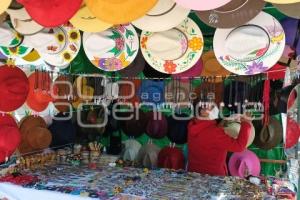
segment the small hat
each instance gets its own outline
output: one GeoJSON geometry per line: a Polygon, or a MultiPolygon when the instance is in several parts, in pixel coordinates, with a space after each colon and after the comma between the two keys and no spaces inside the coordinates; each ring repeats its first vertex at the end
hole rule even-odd
{"type": "Polygon", "coordinates": [[[177,170],[184,169],[184,156],[182,152],[182,151],[175,147],[165,147],[159,152],[158,157],[158,167],[163,168],[165,168],[177,170]]]}
{"type": "MultiPolygon", "coordinates": [[[[240,131],[241,126],[240,122],[234,121],[228,121],[224,123],[224,130],[226,134],[235,139],[237,139],[240,131]]],[[[248,147],[253,143],[255,136],[255,129],[252,123],[251,124],[251,131],[250,135],[248,139],[247,146],[248,147]]]]}
{"type": "Polygon", "coordinates": [[[15,66],[14,67],[5,65],[0,67],[0,97],[1,95],[0,102],[0,111],[9,112],[13,111],[17,109],[22,106],[25,102],[29,92],[29,82],[27,77],[25,73],[19,68],[15,66]]]}
{"type": "Polygon", "coordinates": [[[23,35],[29,35],[34,34],[42,30],[44,27],[35,22],[28,14],[25,8],[21,8],[16,10],[12,9],[8,9],[6,12],[9,14],[12,25],[15,30],[19,33],[23,35]]]}
{"type": "Polygon", "coordinates": [[[203,22],[210,26],[217,28],[231,28],[239,26],[244,24],[252,19],[260,13],[263,8],[265,4],[266,3],[262,0],[250,1],[252,0],[231,0],[230,2],[220,7],[211,10],[203,11],[197,11],[196,13],[203,22]]]}
{"type": "Polygon", "coordinates": [[[243,25],[234,28],[226,29],[217,29],[215,33],[213,43],[214,51],[219,62],[225,68],[233,73],[240,75],[252,75],[261,73],[266,71],[275,65],[282,55],[285,47],[285,33],[280,23],[272,16],[264,12],[262,12],[251,20],[243,25]]]}
{"type": "Polygon", "coordinates": [[[190,11],[190,9],[185,8],[177,4],[172,0],[158,0],[157,4],[148,12],[142,17],[132,22],[133,25],[142,30],[144,30],[152,32],[159,32],[168,30],[173,28],[179,25],[188,15],[190,11]]]}
{"type": "Polygon", "coordinates": [[[161,149],[156,145],[151,143],[148,143],[141,147],[137,156],[136,161],[139,167],[140,166],[145,167],[149,169],[153,169],[157,167],[157,165],[158,155],[161,149]]]}
{"type": "Polygon", "coordinates": [[[100,32],[105,30],[113,26],[112,24],[102,21],[93,15],[91,12],[84,3],[83,3],[80,8],[77,12],[70,20],[71,23],[78,29],[85,32],[100,32]]]}
{"type": "MultiPolygon", "coordinates": [[[[76,130],[71,120],[59,119],[53,119],[53,121],[51,125],[50,124],[49,129],[51,131],[52,137],[51,147],[66,145],[67,144],[74,143],[75,141],[76,134],[76,130]]],[[[60,113],[55,117],[58,118],[62,118],[66,117],[64,114],[60,113]]]]}
{"type": "Polygon", "coordinates": [[[203,62],[203,69],[201,73],[201,76],[205,77],[209,77],[218,76],[216,79],[216,81],[217,83],[222,82],[222,78],[218,77],[221,76],[226,76],[230,75],[230,72],[224,68],[222,66],[218,61],[215,56],[214,51],[211,50],[203,54],[201,58],[202,58],[203,62]]]}
{"type": "Polygon", "coordinates": [[[50,145],[52,138],[50,131],[47,129],[47,125],[43,118],[34,116],[26,116],[21,120],[20,125],[20,129],[22,137],[21,144],[18,150],[22,153],[27,153],[38,150],[42,150],[46,148],[50,145]]]}
{"type": "Polygon", "coordinates": [[[183,72],[193,67],[197,62],[200,58],[203,50],[204,44],[203,36],[201,31],[197,24],[190,18],[186,18],[183,22],[174,28],[166,31],[160,32],[153,32],[143,31],[141,35],[140,42],[141,49],[144,57],[147,62],[155,69],[160,72],[168,74],[175,74],[183,72]]]}
{"type": "Polygon", "coordinates": [[[123,154],[122,152],[122,157],[124,161],[135,161],[141,148],[141,144],[137,141],[133,139],[129,139],[123,142],[123,143],[125,147],[123,154]]]}
{"type": "Polygon", "coordinates": [[[143,1],[143,3],[142,3],[138,0],[115,1],[97,0],[85,0],[87,6],[94,15],[99,19],[112,24],[123,24],[131,22],[134,20],[139,18],[146,14],[146,13],[154,7],[157,2],[157,0],[151,0],[143,1]]]}
{"type": "Polygon", "coordinates": [[[205,0],[175,0],[176,3],[184,7],[189,8],[195,10],[211,10],[222,6],[230,2],[232,0],[227,0],[209,1],[209,2],[205,0]]]}
{"type": "Polygon", "coordinates": [[[33,73],[28,77],[29,83],[29,93],[27,97],[26,103],[29,108],[37,112],[41,112],[45,110],[48,106],[51,101],[53,100],[50,93],[51,81],[49,73],[43,72],[38,71],[33,73]]]}
{"type": "Polygon", "coordinates": [[[81,45],[81,36],[79,30],[75,28],[70,24],[67,24],[62,26],[50,29],[44,29],[38,33],[25,37],[24,42],[28,46],[33,47],[38,51],[42,59],[47,63],[53,66],[57,67],[61,69],[68,67],[69,63],[76,57],[79,52],[81,45]]]}
{"type": "Polygon", "coordinates": [[[41,25],[45,27],[56,27],[66,23],[73,17],[80,7],[82,3],[83,0],[63,0],[65,1],[57,0],[46,1],[36,0],[16,0],[24,6],[28,13],[32,18],[34,20],[41,25]]]}
{"type": "Polygon", "coordinates": [[[125,68],[129,66],[134,60],[138,53],[139,47],[139,42],[137,33],[133,26],[129,24],[123,25],[116,25],[104,31],[96,33],[92,33],[84,32],[83,37],[83,44],[84,50],[91,63],[93,63],[95,67],[105,71],[117,71],[125,68]]]}
{"type": "MultiPolygon", "coordinates": [[[[187,128],[189,121],[190,120],[182,120],[176,119],[172,116],[168,118],[168,131],[167,135],[170,141],[177,144],[183,144],[187,142],[187,128]]],[[[183,114],[179,115],[178,113],[179,118],[180,116],[185,117],[185,115],[183,114]]]]}
{"type": "Polygon", "coordinates": [[[166,135],[168,131],[168,123],[166,118],[162,113],[161,119],[155,119],[155,114],[160,115],[156,113],[152,113],[147,125],[146,132],[146,134],[152,138],[156,139],[160,139],[166,136],[166,135]]]}
{"type": "Polygon", "coordinates": [[[251,175],[254,176],[259,176],[261,168],[260,161],[256,154],[251,151],[247,150],[243,151],[245,152],[235,153],[234,152],[230,158],[228,166],[230,173],[233,176],[238,176],[242,178],[246,178],[251,175]]]}
{"type": "Polygon", "coordinates": [[[254,144],[258,147],[262,149],[267,150],[271,149],[275,147],[282,141],[283,135],[283,129],[281,123],[277,120],[272,117],[273,118],[270,118],[269,124],[263,126],[261,121],[256,121],[258,120],[253,121],[253,124],[256,130],[256,135],[254,140],[254,144]]]}
{"type": "Polygon", "coordinates": [[[141,102],[148,103],[152,103],[156,105],[164,102],[165,100],[164,96],[165,92],[165,85],[164,81],[143,80],[142,80],[141,86],[138,92],[141,102]]]}
{"type": "Polygon", "coordinates": [[[4,162],[7,158],[8,157],[12,155],[19,145],[21,140],[21,135],[18,127],[17,124],[14,119],[10,116],[5,114],[6,115],[0,115],[0,163],[4,162]]]}
{"type": "Polygon", "coordinates": [[[136,112],[134,113],[124,113],[123,116],[133,116],[132,119],[131,119],[124,121],[121,122],[121,127],[123,131],[127,136],[136,138],[140,136],[146,132],[146,126],[149,118],[147,114],[139,110],[138,112],[138,116],[137,117],[136,112]]]}

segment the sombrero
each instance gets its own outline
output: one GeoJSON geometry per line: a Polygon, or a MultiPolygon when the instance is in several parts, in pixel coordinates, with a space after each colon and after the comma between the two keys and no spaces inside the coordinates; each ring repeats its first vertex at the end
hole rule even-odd
{"type": "Polygon", "coordinates": [[[51,134],[47,127],[46,123],[43,118],[39,117],[31,116],[26,116],[21,120],[20,125],[20,130],[22,137],[21,143],[19,147],[19,151],[22,153],[26,153],[47,148],[50,145],[52,138],[51,134]]]}
{"type": "Polygon", "coordinates": [[[15,66],[14,67],[5,65],[0,67],[0,96],[3,98],[0,98],[0,111],[9,112],[13,111],[17,109],[22,106],[25,102],[29,91],[29,82],[25,73],[19,68],[15,66]]]}
{"type": "Polygon", "coordinates": [[[111,27],[112,25],[112,24],[104,22],[94,16],[86,6],[84,3],[83,3],[80,8],[77,12],[71,19],[70,21],[74,27],[75,26],[78,29],[85,32],[100,32],[105,30],[111,27]]]}
{"type": "Polygon", "coordinates": [[[34,20],[41,25],[45,27],[56,27],[64,24],[68,22],[74,15],[77,12],[81,5],[83,0],[65,0],[63,1],[59,0],[43,1],[37,0],[18,0],[18,2],[22,4],[24,6],[28,13],[32,18],[34,20]]]}
{"type": "Polygon", "coordinates": [[[5,11],[6,11],[9,6],[10,5],[12,0],[1,0],[0,3],[0,14],[1,14],[5,11]]]}
{"type": "Polygon", "coordinates": [[[293,18],[300,19],[299,8],[300,10],[300,2],[296,3],[288,4],[274,4],[273,2],[273,4],[279,11],[288,16],[293,18]]]}
{"type": "Polygon", "coordinates": [[[37,112],[41,112],[45,110],[48,106],[51,101],[53,100],[50,94],[50,90],[52,79],[51,81],[50,76],[48,73],[44,72],[34,72],[28,77],[29,83],[29,93],[27,97],[26,103],[29,108],[37,112]]]}
{"type": "Polygon", "coordinates": [[[239,26],[249,21],[259,14],[263,8],[265,4],[266,3],[262,0],[255,0],[257,1],[249,0],[233,0],[223,6],[220,7],[212,10],[204,11],[197,11],[196,13],[203,22],[210,26],[218,28],[231,28],[239,26]]]}
{"type": "Polygon", "coordinates": [[[140,148],[141,150],[141,145],[137,140],[133,139],[129,139],[123,142],[123,143],[125,147],[123,154],[122,152],[122,157],[124,161],[135,161],[138,155],[140,148]]]}
{"type": "Polygon", "coordinates": [[[260,161],[256,154],[251,151],[247,150],[243,151],[245,152],[236,153],[232,154],[229,161],[228,166],[230,173],[233,176],[238,176],[242,178],[246,178],[251,175],[254,176],[259,176],[261,168],[260,161]]]}
{"type": "Polygon", "coordinates": [[[189,80],[189,78],[198,77],[202,73],[203,67],[203,62],[201,58],[200,58],[194,66],[188,70],[184,72],[177,74],[172,75],[172,77],[176,78],[181,79],[182,82],[188,82],[189,80]]]}
{"type": "Polygon", "coordinates": [[[220,65],[218,61],[215,56],[214,52],[212,51],[208,51],[202,55],[203,65],[203,69],[201,75],[201,76],[205,77],[209,77],[218,76],[216,79],[216,82],[222,82],[222,78],[219,77],[222,76],[226,76],[230,75],[230,72],[220,65]]]}
{"type": "MultiPolygon", "coordinates": [[[[240,122],[234,121],[225,121],[224,124],[224,130],[226,134],[235,139],[237,139],[240,131],[241,126],[240,122]]],[[[250,135],[248,139],[247,146],[248,147],[253,143],[255,136],[255,129],[252,123],[251,124],[251,131],[250,135]]]]}
{"type": "Polygon", "coordinates": [[[250,21],[243,25],[230,29],[217,29],[215,33],[213,45],[216,56],[220,64],[233,73],[240,75],[252,75],[261,73],[269,69],[277,63],[283,53],[285,46],[285,33],[280,23],[273,17],[267,13],[261,12],[260,14],[250,21]]]}
{"type": "Polygon", "coordinates": [[[98,18],[106,22],[113,24],[123,24],[131,22],[141,17],[146,14],[149,10],[153,8],[157,2],[157,0],[151,0],[143,1],[142,3],[138,0],[125,0],[127,1],[119,0],[115,1],[97,0],[85,0],[85,2],[87,6],[94,15],[98,18]]]}
{"type": "Polygon", "coordinates": [[[145,167],[149,169],[153,169],[157,167],[157,163],[158,155],[161,149],[156,145],[151,143],[148,143],[141,147],[136,158],[136,163],[137,161],[138,166],[145,167]]]}
{"type": "Polygon", "coordinates": [[[147,114],[139,110],[140,111],[136,112],[133,114],[129,112],[128,113],[124,113],[123,117],[128,117],[133,116],[131,119],[124,121],[121,122],[121,127],[124,133],[129,137],[134,137],[136,138],[140,136],[145,133],[146,129],[146,126],[149,118],[147,114]]]}
{"type": "Polygon", "coordinates": [[[35,48],[39,53],[41,57],[45,62],[62,69],[68,67],[68,64],[78,55],[81,44],[81,36],[79,30],[75,28],[70,24],[66,25],[51,29],[46,29],[36,34],[26,37],[24,42],[30,46],[35,48]]]}
{"type": "Polygon", "coordinates": [[[190,18],[186,18],[181,24],[174,28],[166,31],[160,32],[153,32],[143,31],[141,35],[140,43],[143,55],[148,64],[158,71],[168,74],[175,74],[183,72],[193,67],[197,62],[199,60],[203,50],[204,43],[202,33],[200,29],[196,23],[190,18]]]}
{"type": "Polygon", "coordinates": [[[139,75],[144,69],[145,67],[145,63],[146,63],[142,54],[140,50],[132,63],[127,67],[119,71],[120,75],[123,77],[135,77],[139,75]]]}
{"type": "Polygon", "coordinates": [[[7,157],[11,156],[19,145],[21,140],[21,135],[18,127],[16,122],[14,118],[8,115],[4,114],[5,115],[0,115],[0,163],[4,162],[7,158],[7,157]]]}
{"type": "Polygon", "coordinates": [[[158,167],[163,168],[165,168],[177,170],[184,169],[184,157],[183,152],[179,149],[175,147],[165,147],[159,152],[158,157],[158,167]]]}
{"type": "Polygon", "coordinates": [[[132,22],[133,25],[142,30],[153,32],[159,32],[168,30],[173,28],[179,25],[188,15],[190,11],[190,9],[188,9],[176,4],[173,0],[158,0],[157,4],[148,12],[142,17],[132,22]]]}
{"type": "Polygon", "coordinates": [[[175,0],[176,3],[184,7],[189,8],[195,10],[211,10],[222,6],[230,2],[230,0],[223,0],[215,1],[197,0],[175,0]]]}
{"type": "Polygon", "coordinates": [[[277,120],[272,117],[268,125],[262,125],[261,121],[256,121],[258,120],[253,121],[253,124],[256,130],[256,135],[254,140],[254,144],[258,147],[265,150],[268,150],[273,148],[281,142],[283,137],[283,129],[281,123],[277,120]]]}
{"type": "Polygon", "coordinates": [[[147,124],[146,133],[146,134],[152,138],[156,139],[160,139],[166,136],[166,135],[168,131],[168,123],[167,118],[163,115],[162,114],[161,118],[156,119],[154,115],[158,113],[153,112],[147,124]]]}
{"type": "Polygon", "coordinates": [[[24,7],[20,9],[16,10],[12,9],[8,9],[6,12],[9,14],[12,25],[14,29],[18,32],[23,35],[29,35],[34,34],[42,30],[44,27],[35,22],[28,14],[24,7]]]}
{"type": "Polygon", "coordinates": [[[125,68],[131,64],[134,60],[138,53],[139,47],[138,38],[137,33],[132,25],[128,24],[129,25],[118,25],[111,28],[105,31],[97,33],[89,33],[85,32],[83,35],[83,46],[86,54],[89,59],[96,67],[105,71],[117,71],[125,68]]]}

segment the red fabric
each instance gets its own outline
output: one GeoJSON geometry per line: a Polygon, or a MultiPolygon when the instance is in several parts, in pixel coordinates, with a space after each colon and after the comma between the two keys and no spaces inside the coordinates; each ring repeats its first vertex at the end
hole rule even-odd
{"type": "Polygon", "coordinates": [[[240,132],[238,138],[234,139],[225,134],[224,129],[220,127],[218,127],[216,121],[213,120],[209,121],[193,119],[188,126],[188,171],[195,172],[217,176],[227,176],[227,171],[226,160],[227,152],[241,152],[245,150],[247,145],[248,139],[251,133],[251,125],[246,122],[242,122],[240,132]]]}
{"type": "Polygon", "coordinates": [[[163,148],[159,153],[158,158],[158,167],[163,168],[176,169],[174,170],[184,169],[184,156],[182,152],[182,151],[177,148],[169,147],[165,147],[167,148],[163,148]]]}
{"type": "Polygon", "coordinates": [[[284,79],[285,78],[286,68],[288,67],[278,64],[275,65],[270,69],[266,72],[269,79],[274,80],[284,79]]]}
{"type": "Polygon", "coordinates": [[[291,148],[297,144],[299,140],[300,132],[300,126],[296,121],[289,117],[287,119],[287,130],[286,135],[285,148],[291,148]]]}
{"type": "Polygon", "coordinates": [[[267,125],[268,125],[269,121],[269,117],[270,105],[270,81],[268,78],[266,81],[265,79],[264,86],[263,97],[264,113],[264,124],[267,125]]]}

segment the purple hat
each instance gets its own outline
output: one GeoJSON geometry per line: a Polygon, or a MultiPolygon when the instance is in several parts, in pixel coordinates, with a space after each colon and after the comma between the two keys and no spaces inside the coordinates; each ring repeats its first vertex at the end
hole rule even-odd
{"type": "Polygon", "coordinates": [[[156,139],[160,139],[166,136],[168,129],[168,123],[166,118],[163,114],[161,117],[161,119],[155,119],[154,116],[155,113],[152,113],[152,115],[147,125],[146,132],[146,134],[152,138],[156,139]]]}
{"type": "Polygon", "coordinates": [[[261,168],[259,159],[256,155],[256,154],[251,151],[247,150],[243,151],[245,152],[235,153],[230,157],[230,158],[228,166],[230,173],[233,176],[238,176],[242,178],[245,178],[250,175],[255,176],[259,176],[261,168]]]}
{"type": "Polygon", "coordinates": [[[286,38],[286,45],[288,45],[291,47],[296,49],[296,54],[299,55],[300,55],[300,42],[299,37],[297,40],[297,35],[298,25],[300,28],[300,21],[297,19],[288,17],[281,21],[281,23],[283,28],[285,32],[286,38]],[[295,42],[297,42],[298,43],[294,45],[295,42]]]}
{"type": "MultiPolygon", "coordinates": [[[[196,64],[191,68],[188,70],[181,73],[176,74],[172,75],[172,77],[177,78],[189,77],[193,77],[200,76],[201,73],[203,69],[203,62],[201,58],[200,58],[196,64]]],[[[186,82],[190,80],[188,79],[182,79],[181,81],[182,81],[186,82]]]]}

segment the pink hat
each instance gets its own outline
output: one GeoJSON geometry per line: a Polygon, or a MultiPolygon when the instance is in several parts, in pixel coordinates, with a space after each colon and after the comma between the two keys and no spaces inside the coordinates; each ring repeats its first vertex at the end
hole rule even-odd
{"type": "Polygon", "coordinates": [[[216,1],[198,0],[175,0],[176,3],[186,8],[187,8],[195,10],[200,10],[202,11],[207,10],[211,10],[222,6],[230,2],[232,0],[220,0],[216,1]]]}
{"type": "Polygon", "coordinates": [[[184,71],[184,72],[172,75],[172,77],[177,78],[185,78],[180,81],[186,82],[190,80],[185,77],[195,77],[200,76],[201,73],[203,68],[203,62],[201,58],[200,58],[196,64],[191,68],[186,71],[184,71]]]}
{"type": "Polygon", "coordinates": [[[243,151],[245,152],[235,153],[230,157],[230,158],[228,166],[229,168],[230,174],[233,176],[238,176],[242,178],[244,178],[250,175],[254,176],[258,176],[260,173],[261,168],[259,159],[256,155],[256,154],[251,151],[247,150],[243,151]]]}

